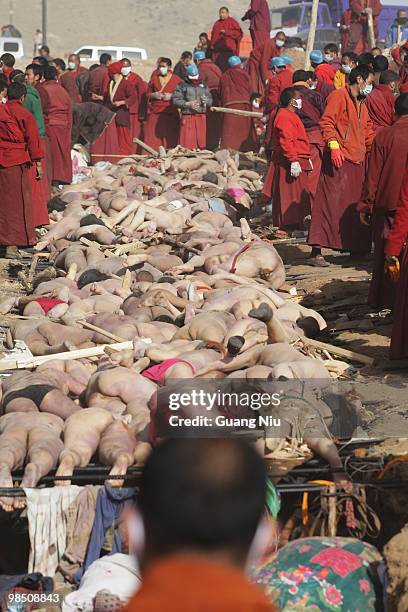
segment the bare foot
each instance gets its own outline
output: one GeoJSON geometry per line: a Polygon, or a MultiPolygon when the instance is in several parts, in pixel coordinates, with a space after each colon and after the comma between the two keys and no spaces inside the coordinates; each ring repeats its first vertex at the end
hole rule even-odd
{"type": "MultiPolygon", "coordinates": [[[[118,456],[114,464],[109,473],[109,475],[126,475],[129,464],[129,460],[125,453],[118,456]]],[[[104,482],[113,487],[120,487],[124,486],[124,480],[115,479],[113,480],[108,480],[104,482]]]]}
{"type": "MultiPolygon", "coordinates": [[[[61,455],[61,459],[55,476],[72,476],[75,466],[75,460],[73,455],[69,453],[65,453],[64,450],[61,455]]],[[[67,486],[71,485],[71,480],[55,480],[55,486],[67,486]]]]}
{"type": "MultiPolygon", "coordinates": [[[[0,464],[0,488],[13,488],[13,482],[10,467],[6,464],[2,463],[4,464],[0,464]]],[[[13,511],[13,497],[0,497],[0,506],[4,511],[9,512],[13,511]]]]}

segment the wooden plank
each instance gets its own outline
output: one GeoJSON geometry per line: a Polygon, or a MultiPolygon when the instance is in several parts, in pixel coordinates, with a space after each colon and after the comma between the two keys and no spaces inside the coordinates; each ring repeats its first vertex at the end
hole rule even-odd
{"type": "Polygon", "coordinates": [[[263,113],[259,112],[236,109],[221,107],[210,107],[210,111],[219,113],[230,114],[240,116],[253,117],[257,118],[261,118],[263,117],[263,113]]]}
{"type": "Polygon", "coordinates": [[[112,340],[114,340],[114,342],[119,343],[126,342],[126,340],[110,332],[92,324],[84,320],[81,320],[77,322],[84,327],[84,328],[98,333],[112,340]]]}
{"type": "Polygon", "coordinates": [[[357,353],[348,349],[343,348],[339,347],[320,341],[314,339],[306,338],[302,338],[302,341],[307,345],[324,350],[326,350],[333,355],[345,358],[355,362],[361,363],[365,365],[373,365],[375,361],[374,359],[368,356],[357,353]]]}
{"type": "Polygon", "coordinates": [[[137,144],[142,148],[153,155],[154,157],[158,157],[159,155],[159,153],[154,149],[148,145],[138,138],[134,137],[133,140],[133,142],[137,144]]]}

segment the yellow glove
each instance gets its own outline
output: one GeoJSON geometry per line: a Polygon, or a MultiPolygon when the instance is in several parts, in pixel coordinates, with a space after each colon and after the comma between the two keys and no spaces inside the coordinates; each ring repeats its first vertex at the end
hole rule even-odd
{"type": "Polygon", "coordinates": [[[328,146],[330,150],[336,150],[340,149],[340,147],[339,143],[335,140],[332,140],[328,142],[328,146]]]}

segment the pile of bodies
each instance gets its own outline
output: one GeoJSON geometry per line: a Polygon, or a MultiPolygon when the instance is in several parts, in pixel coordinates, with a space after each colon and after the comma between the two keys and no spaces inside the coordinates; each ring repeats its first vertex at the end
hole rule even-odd
{"type": "MultiPolygon", "coordinates": [[[[254,236],[243,214],[261,183],[254,158],[242,156],[240,160],[223,151],[191,156],[179,149],[161,159],[125,159],[117,165],[101,164],[94,167],[92,176],[77,185],[66,186],[50,203],[50,227],[36,247],[38,251],[49,251],[52,264],[34,278],[32,295],[9,299],[0,305],[1,313],[16,312],[25,318],[9,318],[12,339],[24,341],[34,356],[52,356],[35,369],[19,370],[2,379],[0,430],[0,487],[13,487],[12,471],[24,467],[23,487],[35,487],[43,476],[56,467],[56,484],[68,484],[75,468],[98,460],[118,476],[126,474],[128,467],[143,462],[150,448],[145,434],[157,390],[175,380],[205,377],[273,380],[278,379],[331,378],[323,360],[313,358],[298,349],[300,339],[317,333],[326,326],[321,316],[292,300],[282,289],[285,282],[285,267],[273,245],[254,236]],[[81,349],[91,349],[107,344],[102,355],[81,358],[81,349]],[[51,355],[71,351],[73,358],[57,359],[51,355]],[[127,341],[130,348],[117,350],[116,342],[127,341]]],[[[1,508],[11,510],[24,504],[21,498],[1,497],[1,508]]],[[[334,449],[314,448],[330,459],[334,449]]]]}

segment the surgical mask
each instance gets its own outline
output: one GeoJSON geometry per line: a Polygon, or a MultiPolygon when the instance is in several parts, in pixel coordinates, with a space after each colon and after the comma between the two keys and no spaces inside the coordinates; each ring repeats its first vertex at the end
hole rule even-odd
{"type": "Polygon", "coordinates": [[[76,65],[75,62],[69,62],[68,65],[68,69],[70,70],[74,70],[76,69],[76,65]]]}
{"type": "Polygon", "coordinates": [[[160,66],[159,69],[159,71],[162,76],[166,76],[168,72],[168,68],[164,66],[160,66]]]}
{"type": "Polygon", "coordinates": [[[260,107],[260,103],[258,101],[254,100],[252,103],[253,108],[259,109],[260,107]]]}
{"type": "Polygon", "coordinates": [[[121,74],[124,76],[128,76],[131,71],[131,67],[122,67],[121,70],[121,74]]]}
{"type": "Polygon", "coordinates": [[[6,97],[2,97],[1,100],[2,104],[6,104],[7,103],[7,99],[6,97]]]}
{"type": "Polygon", "coordinates": [[[317,86],[318,85],[314,82],[310,84],[309,87],[312,90],[316,90],[317,86]]]}
{"type": "Polygon", "coordinates": [[[333,57],[329,54],[324,54],[324,60],[327,62],[331,62],[333,59],[333,57]]]}
{"type": "Polygon", "coordinates": [[[349,65],[342,64],[341,69],[344,74],[349,74],[351,71],[351,66],[349,65]]]}
{"type": "Polygon", "coordinates": [[[302,99],[298,98],[300,99],[295,99],[294,102],[294,106],[298,109],[300,110],[302,107],[302,99]]]}
{"type": "Polygon", "coordinates": [[[277,40],[276,41],[276,46],[279,48],[283,47],[285,43],[285,41],[279,39],[277,40]]]}
{"type": "Polygon", "coordinates": [[[360,94],[363,96],[367,96],[372,92],[373,86],[374,85],[370,84],[364,87],[364,89],[360,90],[360,94]]]}

